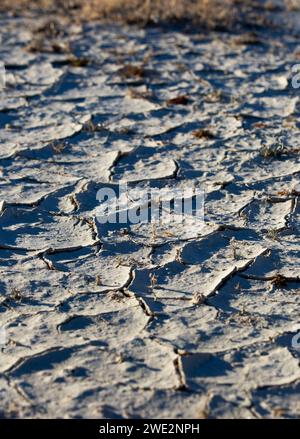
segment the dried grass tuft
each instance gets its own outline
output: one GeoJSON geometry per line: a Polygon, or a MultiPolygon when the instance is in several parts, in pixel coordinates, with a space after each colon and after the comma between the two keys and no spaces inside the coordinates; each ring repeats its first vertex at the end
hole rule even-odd
{"type": "Polygon", "coordinates": [[[26,13],[32,10],[41,9],[47,12],[56,13],[87,20],[92,20],[96,19],[109,20],[131,23],[146,24],[160,22],[185,21],[186,20],[204,23],[208,26],[212,26],[219,25],[226,26],[232,22],[234,15],[234,5],[237,0],[88,0],[84,1],[80,0],[1,0],[0,9],[7,10],[19,13],[26,13]]]}
{"type": "Polygon", "coordinates": [[[133,23],[142,22],[146,23],[159,22],[182,21],[188,20],[199,21],[211,25],[218,23],[226,25],[232,20],[232,6],[235,0],[91,0],[84,5],[84,14],[89,17],[101,17],[108,18],[113,16],[118,19],[133,23]]]}
{"type": "MultiPolygon", "coordinates": [[[[264,24],[265,14],[279,7],[273,0],[265,2],[258,0],[0,0],[0,11],[10,11],[14,13],[25,14],[29,11],[38,10],[76,20],[91,20],[98,19],[116,22],[134,23],[144,25],[152,23],[173,22],[183,21],[194,22],[203,26],[212,27],[230,28],[234,23],[247,21],[256,24],[264,24]]],[[[284,0],[285,8],[291,11],[299,7],[299,0],[284,0]]]]}

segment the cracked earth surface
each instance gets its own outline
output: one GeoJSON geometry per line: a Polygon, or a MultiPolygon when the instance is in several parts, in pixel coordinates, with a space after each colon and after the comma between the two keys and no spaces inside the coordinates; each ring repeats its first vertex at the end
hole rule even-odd
{"type": "Polygon", "coordinates": [[[213,418],[300,417],[300,355],[290,340],[300,330],[299,203],[300,142],[299,137],[299,91],[291,88],[290,73],[300,56],[299,35],[288,32],[276,34],[260,31],[256,35],[220,33],[186,33],[176,30],[122,28],[93,24],[66,28],[55,21],[51,26],[44,18],[1,18],[1,57],[7,68],[7,85],[0,98],[0,275],[0,323],[8,335],[0,353],[1,417],[98,417],[213,418]],[[205,227],[185,235],[184,227],[173,230],[164,225],[154,230],[148,225],[133,225],[126,232],[119,227],[107,227],[96,222],[97,192],[101,187],[116,187],[120,180],[129,180],[131,187],[150,184],[154,188],[205,186],[205,227]]]}

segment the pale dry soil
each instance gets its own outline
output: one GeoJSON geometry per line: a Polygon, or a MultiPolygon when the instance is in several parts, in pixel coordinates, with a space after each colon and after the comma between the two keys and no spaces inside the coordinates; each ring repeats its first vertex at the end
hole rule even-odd
{"type": "Polygon", "coordinates": [[[298,30],[228,33],[184,32],[178,29],[110,27],[97,24],[67,26],[38,17],[19,18],[2,15],[0,56],[6,67],[6,87],[0,98],[0,273],[0,325],[7,333],[0,352],[0,412],[2,417],[184,418],[239,418],[300,417],[300,352],[292,346],[292,337],[299,332],[300,277],[299,258],[300,91],[291,87],[291,69],[300,57],[298,30]],[[120,180],[128,180],[131,186],[177,189],[194,185],[205,188],[205,227],[133,225],[107,227],[96,222],[97,190],[107,186],[115,188],[120,180]]]}

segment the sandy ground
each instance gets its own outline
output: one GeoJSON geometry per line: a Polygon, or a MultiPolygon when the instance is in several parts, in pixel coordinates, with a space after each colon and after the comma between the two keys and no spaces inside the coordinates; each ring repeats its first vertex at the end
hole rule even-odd
{"type": "MultiPolygon", "coordinates": [[[[291,341],[300,330],[299,205],[300,140],[299,135],[299,91],[291,86],[292,66],[300,60],[299,31],[295,30],[233,34],[114,27],[93,24],[67,27],[39,18],[0,18],[1,39],[0,58],[6,65],[6,86],[0,97],[0,272],[0,324],[2,328],[0,359],[0,412],[2,417],[204,418],[300,417],[300,353],[291,341]],[[145,225],[107,226],[96,222],[97,192],[102,187],[116,187],[120,180],[130,181],[131,187],[181,188],[194,186],[205,187],[205,226],[192,228],[145,225]]],[[[288,23],[298,23],[294,13],[288,23]]]]}

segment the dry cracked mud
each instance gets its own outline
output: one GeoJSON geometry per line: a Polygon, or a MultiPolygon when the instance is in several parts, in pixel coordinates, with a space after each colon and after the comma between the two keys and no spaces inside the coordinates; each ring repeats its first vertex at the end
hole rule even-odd
{"type": "Polygon", "coordinates": [[[183,32],[179,29],[140,28],[91,24],[66,26],[58,20],[41,17],[13,17],[3,15],[0,20],[1,37],[0,58],[6,66],[6,86],[0,97],[0,326],[6,331],[0,352],[0,413],[2,417],[182,418],[300,417],[300,353],[291,341],[299,331],[300,280],[299,187],[300,159],[299,90],[291,87],[291,71],[300,58],[299,31],[258,30],[254,33],[183,32]],[[132,187],[175,188],[197,186],[205,188],[205,227],[186,231],[184,227],[173,230],[166,225],[157,228],[141,224],[124,228],[104,226],[97,221],[97,191],[104,187],[114,188],[125,179],[132,187]]]}

